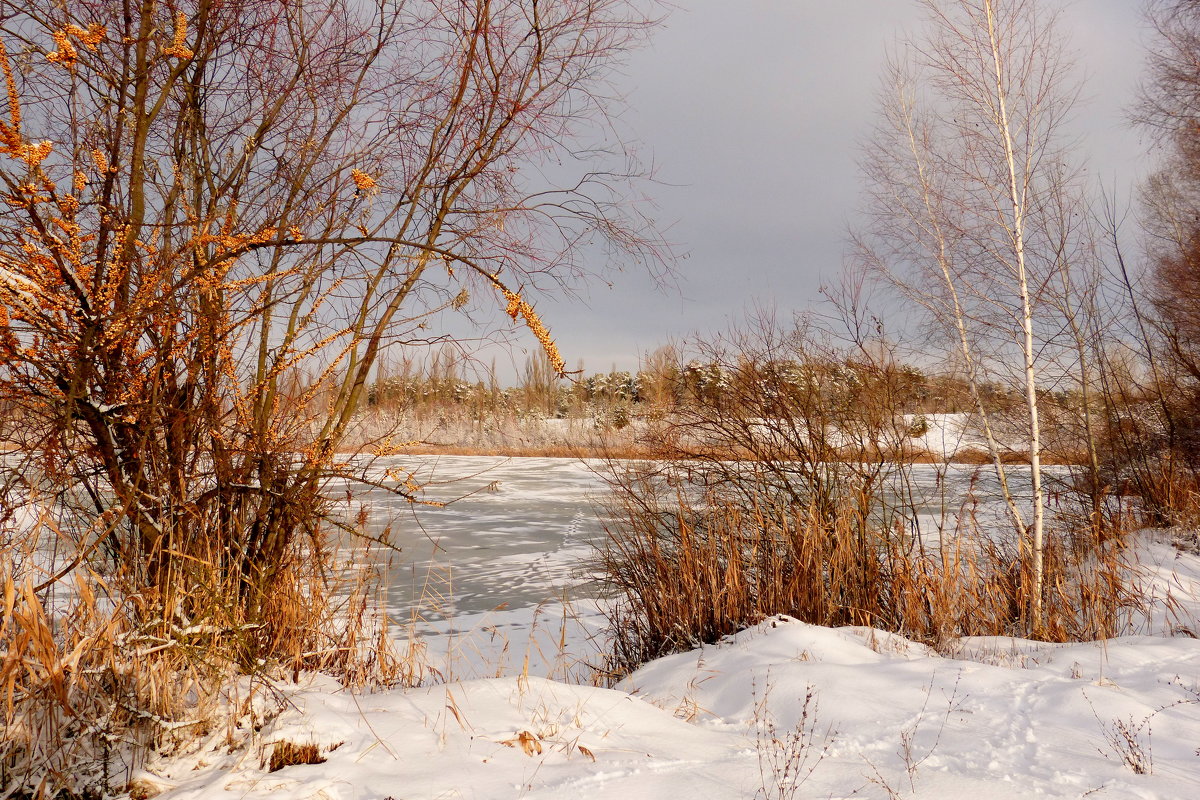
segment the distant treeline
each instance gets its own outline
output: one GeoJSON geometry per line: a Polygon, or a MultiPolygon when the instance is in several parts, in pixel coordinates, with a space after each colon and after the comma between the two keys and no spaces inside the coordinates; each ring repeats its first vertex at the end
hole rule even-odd
{"type": "MultiPolygon", "coordinates": [[[[756,361],[748,358],[734,365],[696,359],[680,360],[669,347],[652,354],[636,371],[587,372],[581,367],[563,379],[556,376],[543,357],[530,358],[521,379],[511,386],[502,386],[493,368],[465,373],[451,358],[435,358],[427,368],[407,364],[398,372],[381,376],[369,388],[366,401],[369,408],[421,411],[455,408],[488,413],[510,413],[548,418],[566,418],[592,415],[597,409],[626,408],[632,415],[661,414],[680,406],[722,406],[751,392],[778,399],[781,406],[791,406],[801,397],[831,406],[848,406],[887,395],[889,410],[902,414],[962,413],[975,410],[967,378],[952,374],[930,374],[915,365],[859,362],[852,359],[756,361]]],[[[994,381],[980,384],[980,393],[990,409],[1023,403],[1019,390],[994,381]]],[[[1082,402],[1076,390],[1045,390],[1042,400],[1049,405],[1068,409],[1082,402]]]]}

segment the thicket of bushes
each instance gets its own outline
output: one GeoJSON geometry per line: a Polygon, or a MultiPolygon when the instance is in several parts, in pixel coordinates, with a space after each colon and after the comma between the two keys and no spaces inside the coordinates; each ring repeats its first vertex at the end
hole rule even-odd
{"type": "MultiPolygon", "coordinates": [[[[916,485],[911,446],[912,373],[889,358],[839,350],[803,326],[792,331],[758,330],[696,345],[697,351],[729,373],[723,403],[679,405],[646,435],[649,462],[609,464],[608,539],[599,556],[604,580],[614,595],[612,649],[605,669],[616,678],[652,658],[718,640],[773,614],[787,614],[815,624],[875,626],[939,646],[963,635],[1008,635],[1062,641],[1100,639],[1125,631],[1147,611],[1133,583],[1127,548],[1130,532],[1167,514],[1193,522],[1185,497],[1152,494],[1130,481],[1095,481],[1079,426],[1059,432],[1064,454],[1075,453],[1049,487],[1060,499],[1049,519],[1040,558],[1042,575],[1035,575],[1031,541],[1011,518],[977,520],[970,497],[953,498],[950,513],[923,531],[918,522],[927,500],[916,485]],[[801,381],[792,365],[808,364],[801,381]]],[[[1133,474],[1121,460],[1121,443],[1138,441],[1143,460],[1167,458],[1163,445],[1140,427],[1105,424],[1095,431],[1104,475],[1133,474]]],[[[1004,458],[1007,483],[981,499],[997,508],[1025,504],[1028,468],[1004,458]]],[[[1119,404],[1103,406],[1106,420],[1142,413],[1151,396],[1127,394],[1119,404]]],[[[1141,474],[1161,492],[1179,491],[1170,474],[1141,474]]],[[[1057,412],[1068,417],[1080,414],[1072,398],[1063,398],[1057,412]]],[[[999,416],[1014,399],[997,391],[992,408],[999,416]]],[[[984,455],[980,470],[1000,469],[984,455]]]]}

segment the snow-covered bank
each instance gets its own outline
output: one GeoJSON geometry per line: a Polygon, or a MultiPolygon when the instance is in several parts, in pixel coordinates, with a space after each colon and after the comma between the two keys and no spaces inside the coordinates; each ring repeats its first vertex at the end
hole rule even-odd
{"type": "Polygon", "coordinates": [[[771,743],[765,733],[773,722],[779,741],[799,723],[807,732],[807,779],[796,796],[963,798],[1091,797],[1180,799],[1193,796],[1200,774],[1200,641],[1188,638],[1127,637],[1103,643],[1048,645],[1020,640],[964,641],[960,658],[945,658],[905,639],[869,629],[825,629],[782,618],[768,621],[719,645],[654,661],[613,690],[521,677],[475,680],[407,691],[355,695],[319,678],[287,689],[288,707],[243,751],[228,754],[218,747],[143,774],[141,787],[163,789],[163,800],[224,796],[350,800],[459,797],[466,798],[750,798],[765,787],[768,797],[790,797],[773,783],[771,743]],[[275,741],[317,743],[326,762],[267,772],[262,765],[275,741]]]}
{"type": "Polygon", "coordinates": [[[508,640],[502,625],[513,622],[512,631],[540,629],[529,609],[461,619],[458,628],[430,637],[430,657],[440,660],[452,682],[417,689],[355,694],[318,675],[274,687],[278,714],[265,723],[249,719],[240,731],[214,730],[206,744],[187,757],[150,763],[133,784],[140,796],[156,793],[164,800],[193,800],[221,796],[286,800],[413,800],[420,798],[604,798],[639,800],[683,795],[707,799],[819,797],[840,798],[1131,798],[1177,800],[1194,797],[1200,774],[1200,642],[1185,633],[1196,630],[1200,554],[1174,546],[1175,533],[1153,532],[1140,547],[1148,583],[1159,599],[1155,632],[1176,631],[1176,636],[1131,635],[1100,642],[1062,645],[995,637],[958,640],[937,652],[901,637],[868,628],[827,629],[780,616],[714,645],[651,662],[612,690],[544,679],[538,673],[577,680],[583,675],[547,651],[555,638],[575,648],[599,621],[594,614],[567,615],[560,606],[541,609],[543,639],[524,645],[508,640]],[[267,771],[275,743],[315,744],[323,762],[267,771]],[[802,780],[779,783],[775,775],[785,769],[802,780]]]}

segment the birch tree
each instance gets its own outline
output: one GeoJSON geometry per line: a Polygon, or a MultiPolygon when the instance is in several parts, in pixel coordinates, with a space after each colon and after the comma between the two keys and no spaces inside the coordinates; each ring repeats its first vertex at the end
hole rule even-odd
{"type": "Polygon", "coordinates": [[[922,0],[928,26],[923,37],[905,41],[889,62],[880,121],[862,164],[867,181],[869,223],[860,238],[861,254],[925,312],[927,321],[947,336],[967,375],[976,411],[1010,515],[1021,542],[1021,559],[1028,581],[1028,626],[1035,633],[1041,632],[1046,493],[1042,473],[1043,432],[1038,396],[1048,378],[1062,371],[1047,348],[1063,328],[1060,314],[1053,320],[1053,276],[1074,269],[1063,241],[1061,205],[1073,203],[1069,147],[1063,128],[1077,93],[1054,14],[1035,0],[922,0]],[[1032,509],[1025,513],[1011,488],[994,425],[994,416],[981,391],[984,380],[1007,375],[1024,396],[1024,425],[1031,478],[1032,509]]]}

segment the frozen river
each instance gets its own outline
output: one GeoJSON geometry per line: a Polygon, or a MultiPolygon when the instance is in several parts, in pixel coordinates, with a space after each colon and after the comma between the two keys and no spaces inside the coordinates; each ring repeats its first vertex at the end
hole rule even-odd
{"type": "Polygon", "coordinates": [[[447,506],[414,505],[378,489],[355,493],[355,500],[365,503],[370,510],[372,532],[378,534],[391,525],[390,541],[401,549],[392,556],[388,574],[392,612],[403,615],[416,603],[428,618],[485,612],[503,605],[516,609],[558,599],[585,583],[584,566],[594,544],[604,534],[593,503],[604,495],[605,484],[585,463],[568,458],[422,457],[387,458],[385,466],[412,476],[423,489],[419,497],[447,506]]]}
{"type": "MultiPolygon", "coordinates": [[[[386,491],[353,486],[352,512],[366,508],[371,532],[378,535],[390,526],[389,540],[399,548],[384,564],[389,612],[402,629],[420,634],[438,670],[464,678],[524,669],[540,675],[587,680],[587,665],[597,663],[598,637],[605,625],[604,602],[588,572],[594,545],[606,536],[597,504],[606,498],[607,484],[586,463],[573,459],[440,456],[397,456],[378,460],[379,477],[390,471],[390,481],[403,483],[408,476],[422,488],[420,497],[446,506],[414,505],[386,491]]],[[[1010,530],[992,468],[961,465],[913,465],[896,487],[918,511],[919,530],[926,542],[935,543],[940,530],[952,536],[963,519],[972,531],[1010,530]]],[[[1028,469],[1010,468],[1009,485],[1028,500],[1028,469]]]]}
{"type": "MultiPolygon", "coordinates": [[[[404,499],[378,490],[355,490],[354,501],[368,507],[373,534],[391,525],[390,539],[401,551],[393,555],[387,572],[393,613],[404,615],[417,604],[429,619],[484,612],[503,606],[514,609],[569,597],[592,596],[585,569],[594,544],[605,536],[596,505],[606,495],[606,483],[583,461],[558,458],[527,458],[406,456],[381,459],[379,468],[402,478],[411,473],[425,500],[446,503],[444,508],[409,504],[404,499]]],[[[995,476],[989,466],[912,465],[906,484],[897,483],[917,510],[922,534],[936,539],[938,529],[954,532],[959,519],[973,515],[981,528],[1006,525],[995,476]]],[[[1028,469],[1012,466],[1009,483],[1019,495],[1028,496],[1028,469]]]]}

